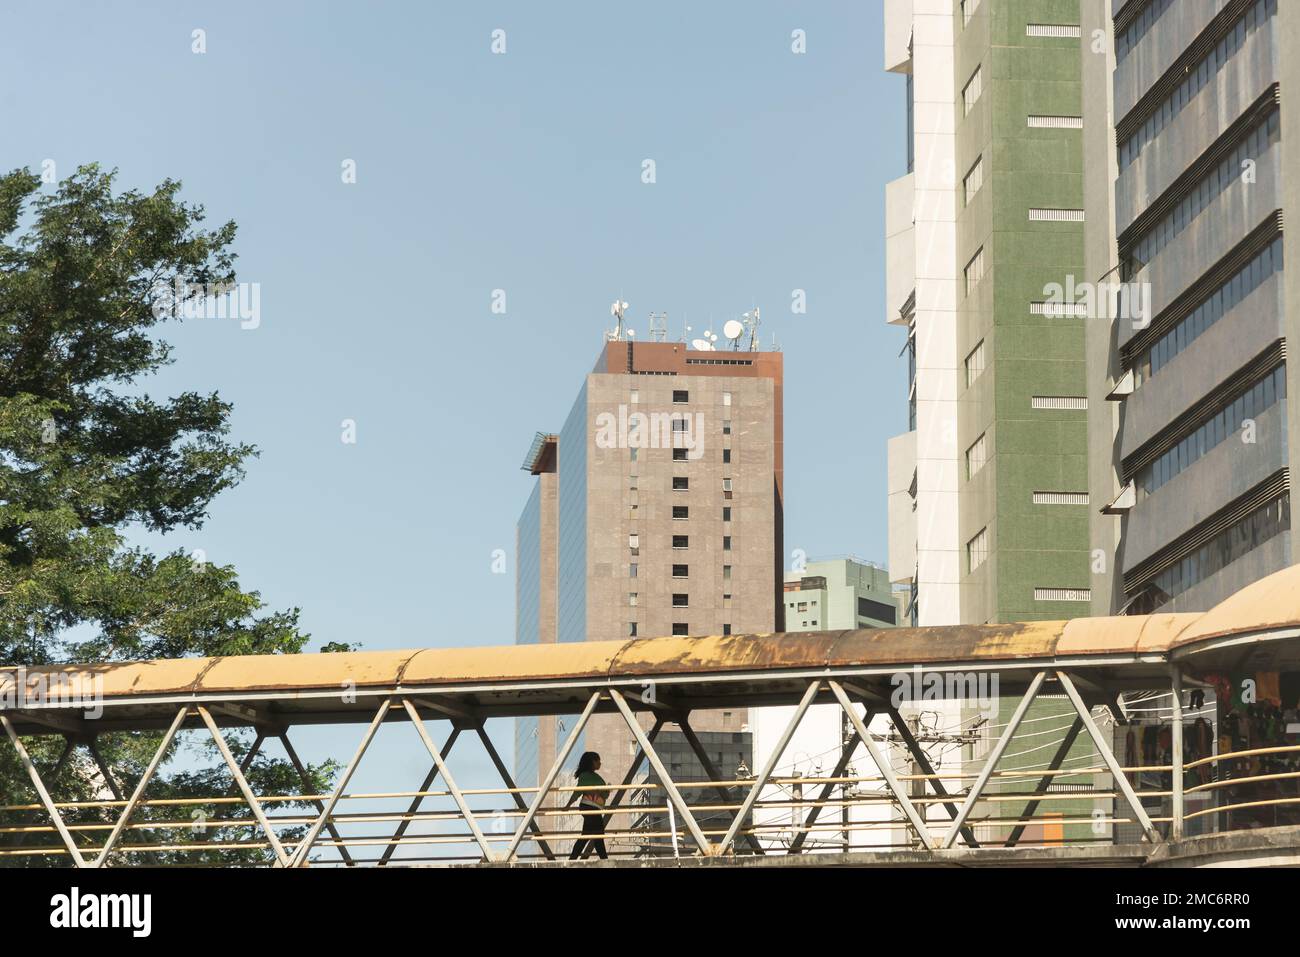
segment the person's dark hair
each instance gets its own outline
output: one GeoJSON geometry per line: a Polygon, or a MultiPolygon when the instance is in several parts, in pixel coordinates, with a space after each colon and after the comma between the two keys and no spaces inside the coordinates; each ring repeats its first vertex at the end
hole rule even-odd
{"type": "Polygon", "coordinates": [[[599,759],[599,754],[593,751],[589,751],[582,754],[575,771],[575,775],[579,775],[587,772],[591,772],[595,770],[595,764],[599,759]]]}

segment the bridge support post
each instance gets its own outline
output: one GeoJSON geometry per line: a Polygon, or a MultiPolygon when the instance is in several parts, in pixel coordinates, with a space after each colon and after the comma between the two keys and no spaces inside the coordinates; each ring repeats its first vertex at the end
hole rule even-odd
{"type": "Polygon", "coordinates": [[[1110,744],[1101,733],[1092,718],[1088,707],[1084,702],[1069,675],[1063,671],[1057,671],[1056,675],[1112,776],[1116,787],[1121,793],[1149,841],[1156,843],[1160,842],[1160,837],[1114,755],[1110,744]]]}
{"type": "MultiPolygon", "coordinates": [[[[890,707],[886,712],[912,757],[925,775],[932,789],[938,797],[945,798],[949,796],[942,782],[905,721],[896,708],[890,707]]],[[[980,846],[971,828],[963,827],[961,833],[968,846],[977,848],[980,846]]],[[[954,819],[958,813],[958,807],[954,802],[948,802],[943,805],[954,819]]]]}
{"type": "Polygon", "coordinates": [[[198,711],[213,738],[239,789],[255,818],[262,827],[276,857],[277,866],[288,865],[289,857],[246,779],[239,765],[235,760],[225,740],[207,708],[199,706],[198,711]]]}
{"type": "MultiPolygon", "coordinates": [[[[1034,793],[1046,792],[1047,788],[1055,781],[1056,776],[1055,772],[1059,770],[1083,727],[1083,721],[1076,716],[1048,766],[1047,771],[1039,780],[1034,793]]],[[[1018,843],[1028,823],[1033,817],[1042,801],[1036,797],[1026,805],[1019,821],[1010,834],[1003,847],[1013,847],[1018,843]]]]}
{"type": "MultiPolygon", "coordinates": [[[[294,767],[302,784],[305,794],[310,788],[310,781],[306,768],[301,761],[292,745],[286,729],[277,734],[291,763],[294,767]]],[[[348,866],[354,866],[354,862],[347,848],[342,842],[342,838],[332,821],[326,821],[326,827],[331,837],[336,843],[340,856],[348,866]]],[[[324,804],[319,801],[311,801],[318,813],[324,812],[324,804]]]]}
{"type": "Polygon", "coordinates": [[[1169,836],[1172,841],[1182,840],[1184,827],[1184,732],[1182,698],[1182,676],[1180,667],[1175,663],[1170,663],[1172,704],[1172,819],[1169,836]]]}
{"type": "Polygon", "coordinates": [[[943,849],[952,847],[964,823],[982,794],[998,762],[1001,758],[1021,723],[1029,707],[1037,695],[1047,674],[1041,671],[1036,673],[1013,713],[1005,729],[989,755],[984,765],[968,793],[965,801],[940,845],[943,849]]]}
{"type": "MultiPolygon", "coordinates": [[[[510,794],[517,808],[526,812],[528,807],[519,793],[517,787],[504,763],[495,748],[481,721],[474,729],[485,748],[493,764],[510,794]]],[[[534,820],[531,825],[531,830],[537,838],[537,842],[545,857],[549,860],[554,860],[555,856],[548,844],[544,839],[540,828],[534,820]]],[[[446,755],[445,747],[442,754],[446,755]]]]}

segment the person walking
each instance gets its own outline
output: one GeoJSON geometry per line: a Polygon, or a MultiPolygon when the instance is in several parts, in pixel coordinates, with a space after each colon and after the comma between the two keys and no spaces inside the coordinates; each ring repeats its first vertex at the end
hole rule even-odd
{"type": "MultiPolygon", "coordinates": [[[[608,857],[604,838],[607,816],[602,814],[586,813],[582,815],[582,838],[575,842],[568,860],[579,860],[590,845],[602,860],[608,857]]],[[[577,787],[603,787],[607,784],[598,772],[601,765],[600,754],[588,751],[581,756],[575,774],[577,787]]],[[[605,806],[607,791],[573,791],[566,809],[577,800],[580,810],[587,812],[601,810],[605,806]]]]}

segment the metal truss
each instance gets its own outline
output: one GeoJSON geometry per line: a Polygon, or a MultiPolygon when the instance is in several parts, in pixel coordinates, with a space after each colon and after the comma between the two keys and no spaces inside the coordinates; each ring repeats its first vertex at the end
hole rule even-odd
{"type": "MultiPolygon", "coordinates": [[[[951,794],[896,707],[870,686],[842,677],[808,677],[790,717],[756,776],[728,782],[710,759],[690,722],[690,709],[672,701],[648,702],[609,684],[592,685],[583,693],[581,711],[536,787],[518,787],[485,729],[485,715],[445,697],[434,699],[401,692],[375,699],[358,745],[328,794],[311,794],[309,773],[290,742],[287,723],[235,705],[180,704],[142,775],[126,797],[84,724],[51,725],[50,732],[64,735],[64,747],[51,769],[39,771],[8,713],[0,711],[0,723],[29,777],[40,803],[67,855],[76,867],[101,868],[151,845],[123,845],[121,840],[181,730],[207,729],[232,779],[226,802],[241,798],[253,818],[222,822],[252,829],[259,840],[232,845],[264,848],[274,867],[309,867],[317,850],[332,848],[345,866],[359,863],[352,851],[359,845],[382,846],[377,865],[401,862],[397,849],[437,841],[473,847],[479,863],[519,862],[524,843],[546,861],[556,860],[552,841],[578,838],[544,824],[574,814],[547,800],[575,789],[556,785],[593,713],[619,713],[638,746],[635,757],[620,783],[609,786],[605,809],[576,814],[639,815],[643,821],[670,811],[674,842],[680,827],[699,857],[772,853],[759,838],[765,828],[751,819],[758,808],[788,806],[770,797],[784,753],[814,702],[836,703],[850,725],[832,770],[806,811],[803,798],[791,805],[797,818],[786,855],[803,854],[817,831],[836,827],[817,823],[825,807],[885,802],[899,815],[870,825],[906,829],[907,846],[920,853],[939,852],[961,843],[977,850],[973,816],[1031,705],[1049,679],[1059,686],[1075,712],[1074,720],[1018,816],[1007,821],[1010,831],[1000,846],[1016,849],[1080,733],[1086,732],[1127,809],[1150,843],[1162,838],[1090,712],[1099,697],[1098,686],[1081,678],[1092,700],[1086,702],[1073,675],[1062,668],[1034,671],[1011,716],[969,787],[951,794]],[[432,764],[417,790],[387,797],[411,798],[403,813],[374,816],[341,814],[340,802],[363,797],[347,791],[383,724],[397,722],[412,725],[432,764]],[[94,828],[69,824],[50,790],[77,746],[85,746],[113,799],[117,817],[102,844],[92,845],[74,832],[94,828]],[[247,774],[266,742],[279,739],[304,789],[300,795],[257,795],[247,774]],[[467,792],[457,783],[447,762],[454,746],[467,731],[480,740],[504,787],[467,792]],[[675,782],[654,746],[665,724],[678,726],[707,776],[707,781],[675,782]],[[911,795],[869,726],[872,719],[884,719],[921,773],[908,778],[919,785],[911,795]],[[865,780],[848,772],[854,756],[865,752],[885,789],[849,798],[850,782],[865,780]],[[213,713],[220,712],[226,726],[249,727],[256,733],[252,746],[237,761],[213,713]],[[345,837],[339,826],[358,820],[397,821],[396,828],[379,837],[345,837]],[[507,795],[511,808],[476,811],[469,798],[488,794],[507,795]],[[456,821],[468,831],[411,833],[413,822],[456,821]],[[272,816],[267,809],[275,801],[311,808],[308,816],[272,816]],[[699,816],[703,807],[726,815],[725,830],[705,830],[699,816]],[[425,725],[431,720],[449,720],[451,727],[440,748],[425,725]],[[484,833],[483,815],[515,822],[508,832],[484,833]],[[427,798],[450,797],[455,812],[423,812],[427,798]],[[654,807],[629,804],[633,791],[662,802],[654,807]],[[946,810],[946,817],[928,821],[922,810],[929,805],[946,810]],[[287,824],[305,825],[300,837],[283,835],[287,824]],[[654,773],[653,781],[636,783],[646,764],[654,773]],[[638,720],[648,710],[654,717],[648,731],[638,720]],[[692,803],[685,794],[690,787],[705,794],[692,803]]],[[[1175,740],[1173,837],[1183,830],[1182,751],[1175,740]]],[[[1176,717],[1181,714],[1181,672],[1170,669],[1176,717]]]]}

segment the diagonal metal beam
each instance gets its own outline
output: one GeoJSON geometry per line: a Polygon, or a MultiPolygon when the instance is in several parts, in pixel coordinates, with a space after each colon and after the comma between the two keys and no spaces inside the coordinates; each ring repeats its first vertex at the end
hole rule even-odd
{"type": "MultiPolygon", "coordinates": [[[[297,754],[291,743],[286,729],[281,731],[277,736],[280,740],[291,763],[294,767],[300,779],[305,794],[311,791],[311,781],[305,766],[297,754]]],[[[336,843],[336,847],[341,857],[348,866],[353,866],[354,862],[347,848],[342,842],[342,838],[332,821],[327,821],[325,826],[332,838],[336,843]]],[[[308,802],[320,813],[324,811],[324,804],[318,800],[308,802]]]]}
{"type": "Polygon", "coordinates": [[[774,771],[785,750],[812,702],[821,690],[821,681],[810,682],[786,727],[760,773],[745,798],[722,841],[718,846],[715,853],[719,854],[724,853],[734,840],[736,835],[774,771]]]}
{"type": "Polygon", "coordinates": [[[187,716],[188,708],[182,707],[178,711],[157,749],[99,854],[90,866],[97,869],[106,865],[110,853],[123,831],[129,818],[136,808],[177,732],[187,716]]]}
{"type": "MultiPolygon", "coordinates": [[[[709,779],[716,782],[724,779],[717,770],[687,719],[684,715],[677,722],[682,733],[703,767],[709,779]]],[[[745,839],[750,846],[758,855],[763,855],[765,851],[755,835],[746,832],[745,839]]],[[[720,786],[714,789],[724,804],[730,804],[732,800],[732,788],[720,786]]]]}
{"type": "MultiPolygon", "coordinates": [[[[496,750],[484,726],[480,724],[475,727],[476,732],[503,782],[506,786],[518,809],[527,811],[527,804],[519,793],[516,785],[506,766],[496,750]]],[[[530,828],[537,838],[537,842],[545,857],[549,860],[554,860],[555,856],[548,844],[544,839],[540,828],[534,820],[530,828]]]]}
{"type": "Polygon", "coordinates": [[[252,813],[264,831],[276,857],[278,866],[288,865],[289,858],[282,844],[229,748],[219,728],[206,707],[200,705],[197,709],[211,735],[252,813]]]}
{"type": "Polygon", "coordinates": [[[915,830],[922,846],[928,849],[933,846],[926,824],[906,793],[894,772],[888,756],[881,753],[871,736],[869,730],[841,685],[835,681],[828,681],[830,687],[843,710],[847,714],[865,749],[886,782],[907,819],[915,830]]]}
{"type": "Polygon", "coordinates": [[[1041,671],[1036,673],[1013,713],[1003,733],[990,753],[976,780],[971,786],[965,801],[940,845],[943,849],[953,847],[962,826],[980,797],[998,762],[1009,745],[1030,706],[1037,695],[1047,674],[1041,671]]]}
{"type": "Polygon", "coordinates": [[[450,771],[424,725],[422,717],[409,699],[403,698],[402,703],[411,721],[438,769],[447,788],[465,820],[486,861],[491,862],[494,858],[491,848],[484,836],[471,809],[455,782],[450,771]]]}
{"type": "Polygon", "coordinates": [[[337,804],[391,707],[391,699],[385,698],[380,704],[351,760],[340,777],[324,807],[303,838],[283,865],[294,868],[305,866],[311,850],[321,830],[332,814],[337,804]]]}
{"type": "Polygon", "coordinates": [[[703,833],[689,807],[639,724],[621,692],[616,689],[610,688],[609,693],[658,776],[663,787],[673,805],[681,815],[690,834],[702,853],[707,857],[711,852],[710,843],[703,833]]]}
{"type": "Polygon", "coordinates": [[[123,801],[123,795],[110,770],[97,745],[97,738],[91,738],[87,743],[87,747],[96,763],[101,775],[104,779],[106,785],[116,801],[123,801]]]}
{"type": "Polygon", "coordinates": [[[80,868],[88,867],[87,863],[78,848],[42,780],[30,755],[20,740],[12,723],[6,715],[0,712],[0,723],[3,727],[31,780],[38,795],[76,866],[80,868]]]}
{"type": "MultiPolygon", "coordinates": [[[[413,799],[406,812],[381,856],[377,866],[385,866],[393,856],[402,838],[412,822],[413,815],[417,813],[425,798],[424,792],[429,790],[439,773],[438,767],[435,763],[429,771],[418,789],[420,793],[413,799]]],[[[454,725],[441,750],[444,758],[450,753],[461,732],[460,727],[454,725]]]]}
{"type": "Polygon", "coordinates": [[[515,832],[509,845],[499,860],[508,862],[514,855],[548,793],[569,754],[572,750],[601,697],[600,691],[595,691],[590,696],[579,718],[567,736],[550,769],[541,781],[527,812],[515,832]]]}
{"type": "Polygon", "coordinates": [[[1160,843],[1160,837],[1114,755],[1111,747],[1093,720],[1089,711],[1069,675],[1063,671],[1056,671],[1057,677],[1112,775],[1117,789],[1121,792],[1148,840],[1153,843],[1160,843]]]}
{"type": "MultiPolygon", "coordinates": [[[[949,796],[944,785],[937,775],[928,757],[896,708],[890,706],[886,712],[895,728],[904,742],[910,754],[927,777],[927,781],[938,797],[945,798],[949,796]]],[[[961,833],[969,847],[980,847],[971,828],[964,827],[961,833]]],[[[954,819],[958,812],[955,802],[948,802],[943,805],[954,819]]]]}
{"type": "MultiPolygon", "coordinates": [[[[799,830],[788,849],[786,854],[799,854],[819,816],[824,804],[830,797],[836,784],[832,781],[823,785],[821,791],[801,825],[799,830]]],[[[860,740],[857,730],[853,730],[842,748],[840,756],[833,770],[829,776],[833,779],[843,777],[860,740]]],[[[865,717],[865,721],[870,721],[873,712],[868,708],[865,717]]]]}
{"type": "MultiPolygon", "coordinates": [[[[1071,725],[1048,766],[1047,772],[1054,772],[1058,770],[1071,749],[1079,732],[1084,727],[1082,722],[1077,716],[1071,725]]],[[[1041,798],[1034,798],[1025,808],[1018,823],[1012,831],[1003,846],[1014,847],[1020,839],[1041,803],[1041,798]]],[[[1039,780],[1034,790],[1037,793],[1046,791],[1054,782],[1056,777],[1055,773],[1045,773],[1039,780]]]]}
{"type": "MultiPolygon", "coordinates": [[[[629,786],[635,778],[645,760],[645,750],[638,746],[637,751],[631,764],[622,781],[620,789],[611,795],[606,807],[607,812],[613,812],[631,792],[629,786]]],[[[665,722],[666,718],[657,715],[653,725],[647,735],[647,740],[652,744],[656,739],[665,722]]],[[[582,852],[581,859],[586,860],[594,851],[594,842],[588,841],[582,852]]],[[[633,819],[633,828],[642,819],[638,817],[633,819]]],[[[609,813],[609,820],[613,822],[613,814],[609,813]]]]}

